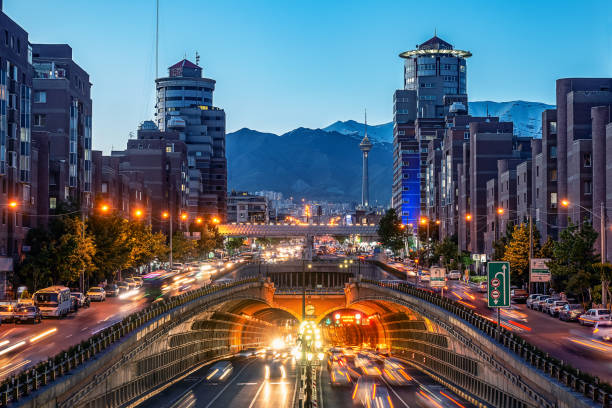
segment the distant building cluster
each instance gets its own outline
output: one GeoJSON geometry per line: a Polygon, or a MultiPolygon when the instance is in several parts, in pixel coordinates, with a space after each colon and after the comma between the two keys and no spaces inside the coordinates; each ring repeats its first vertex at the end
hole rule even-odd
{"type": "Polygon", "coordinates": [[[440,222],[440,238],[456,236],[461,250],[490,255],[493,251],[493,242],[505,233],[508,223],[520,224],[531,217],[541,234],[542,240],[558,238],[559,231],[571,222],[577,224],[588,219],[598,232],[604,227],[607,253],[612,251],[612,243],[607,238],[612,233],[607,213],[612,207],[612,167],[606,164],[606,157],[612,157],[612,78],[570,78],[556,80],[557,109],[543,111],[541,139],[515,137],[512,122],[502,122],[496,117],[472,117],[467,112],[466,71],[465,59],[472,54],[456,49],[436,36],[414,49],[399,55],[405,59],[404,89],[394,92],[394,175],[392,204],[405,224],[416,228],[420,216],[440,222]]]}
{"type": "MultiPolygon", "coordinates": [[[[125,150],[114,151],[108,156],[92,149],[92,101],[90,75],[74,61],[71,47],[66,44],[30,44],[26,31],[2,12],[0,2],[0,294],[5,292],[7,277],[13,269],[14,261],[21,260],[29,248],[23,243],[30,228],[47,225],[52,216],[71,210],[87,216],[101,208],[113,211],[128,219],[137,218],[152,224],[155,230],[168,230],[168,217],[224,221],[226,217],[227,181],[227,166],[225,154],[225,112],[213,105],[214,80],[202,77],[202,68],[185,59],[169,68],[169,76],[156,79],[156,109],[154,121],[145,121],[138,129],[136,138],[128,140],[125,150]]],[[[186,228],[186,223],[181,223],[174,228],[186,228]]]]}

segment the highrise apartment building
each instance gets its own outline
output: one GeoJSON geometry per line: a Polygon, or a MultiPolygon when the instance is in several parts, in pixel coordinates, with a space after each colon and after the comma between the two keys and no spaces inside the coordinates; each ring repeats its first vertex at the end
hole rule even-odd
{"type": "Polygon", "coordinates": [[[415,224],[420,214],[426,214],[427,185],[426,184],[428,148],[432,140],[440,141],[444,134],[444,118],[453,104],[457,102],[467,106],[467,70],[466,59],[472,56],[470,52],[456,49],[450,44],[436,36],[417,46],[417,49],[404,52],[399,55],[404,60],[404,89],[394,92],[394,178],[392,198],[392,204],[405,224],[415,224]],[[419,183],[418,194],[414,191],[415,183],[419,183]]]}
{"type": "Polygon", "coordinates": [[[156,105],[156,123],[160,131],[176,131],[187,146],[187,154],[189,170],[188,201],[188,211],[193,217],[197,216],[226,218],[227,180],[227,165],[225,151],[225,111],[213,106],[213,95],[215,80],[202,77],[202,68],[185,59],[170,67],[168,77],[156,79],[157,100],[156,105]]]}
{"type": "Polygon", "coordinates": [[[69,202],[80,206],[85,212],[93,205],[92,186],[92,110],[91,85],[88,73],[79,66],[72,58],[72,48],[66,44],[32,44],[34,75],[33,81],[32,126],[37,135],[44,133],[48,136],[50,149],[49,166],[49,197],[39,197],[48,202],[50,210],[54,210],[59,202],[69,202]]]}

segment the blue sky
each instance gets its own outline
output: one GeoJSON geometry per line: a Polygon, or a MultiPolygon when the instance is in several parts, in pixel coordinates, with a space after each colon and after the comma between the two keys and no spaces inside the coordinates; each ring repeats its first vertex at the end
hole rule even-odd
{"type": "MultiPolygon", "coordinates": [[[[197,50],[206,76],[217,80],[214,104],[226,109],[228,132],[244,127],[281,134],[298,126],[323,127],[337,120],[362,119],[364,106],[372,123],[389,122],[392,118],[392,92],[402,86],[402,61],[397,55],[430,38],[436,28],[440,37],[474,55],[468,62],[468,92],[470,100],[508,101],[518,99],[554,103],[554,80],[561,77],[612,76],[612,4],[611,0],[591,1],[445,1],[436,6],[427,1],[248,1],[160,0],[160,74],[166,74],[167,67],[186,56],[193,61],[197,50]]],[[[52,2],[39,0],[4,0],[4,11],[30,33],[30,41],[36,43],[67,43],[72,46],[74,59],[90,74],[94,104],[94,149],[124,149],[128,135],[141,121],[152,117],[154,100],[154,58],[155,0],[65,0],[52,2]]]]}

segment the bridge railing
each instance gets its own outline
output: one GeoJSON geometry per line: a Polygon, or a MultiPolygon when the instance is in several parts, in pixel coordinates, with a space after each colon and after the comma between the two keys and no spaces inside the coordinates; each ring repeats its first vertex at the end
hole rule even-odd
{"type": "Polygon", "coordinates": [[[238,281],[217,285],[210,285],[181,294],[153,304],[142,310],[129,315],[120,321],[94,335],[88,339],[59,353],[51,358],[6,379],[0,385],[0,406],[6,406],[10,403],[17,403],[22,398],[65,375],[75,368],[84,364],[94,358],[99,354],[149,321],[171,310],[194,300],[200,297],[216,293],[231,288],[258,281],[258,278],[249,278],[238,281]]]}
{"type": "Polygon", "coordinates": [[[609,384],[600,382],[598,378],[585,373],[553,357],[529,343],[519,336],[502,327],[498,329],[497,324],[478,315],[466,306],[452,299],[444,297],[430,290],[419,288],[408,283],[389,283],[362,278],[361,282],[367,283],[395,290],[419,298],[442,308],[469,323],[483,332],[493,340],[513,352],[533,367],[556,379],[574,391],[579,393],[606,408],[612,407],[612,388],[609,384]]]}

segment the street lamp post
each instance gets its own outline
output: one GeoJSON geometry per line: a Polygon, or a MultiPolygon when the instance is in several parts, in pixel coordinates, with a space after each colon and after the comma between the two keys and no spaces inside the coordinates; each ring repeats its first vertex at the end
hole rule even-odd
{"type": "Polygon", "coordinates": [[[173,222],[172,218],[171,213],[165,211],[161,214],[163,218],[168,218],[169,222],[169,264],[170,270],[172,270],[173,262],[173,222]]]}
{"type": "MultiPolygon", "coordinates": [[[[306,281],[305,277],[306,275],[305,270],[304,263],[303,261],[302,276],[302,285],[303,289],[302,294],[302,320],[305,320],[306,316],[305,308],[306,296],[306,285],[305,281],[306,281]]],[[[309,271],[312,267],[312,264],[308,264],[308,267],[309,271]]]]}

